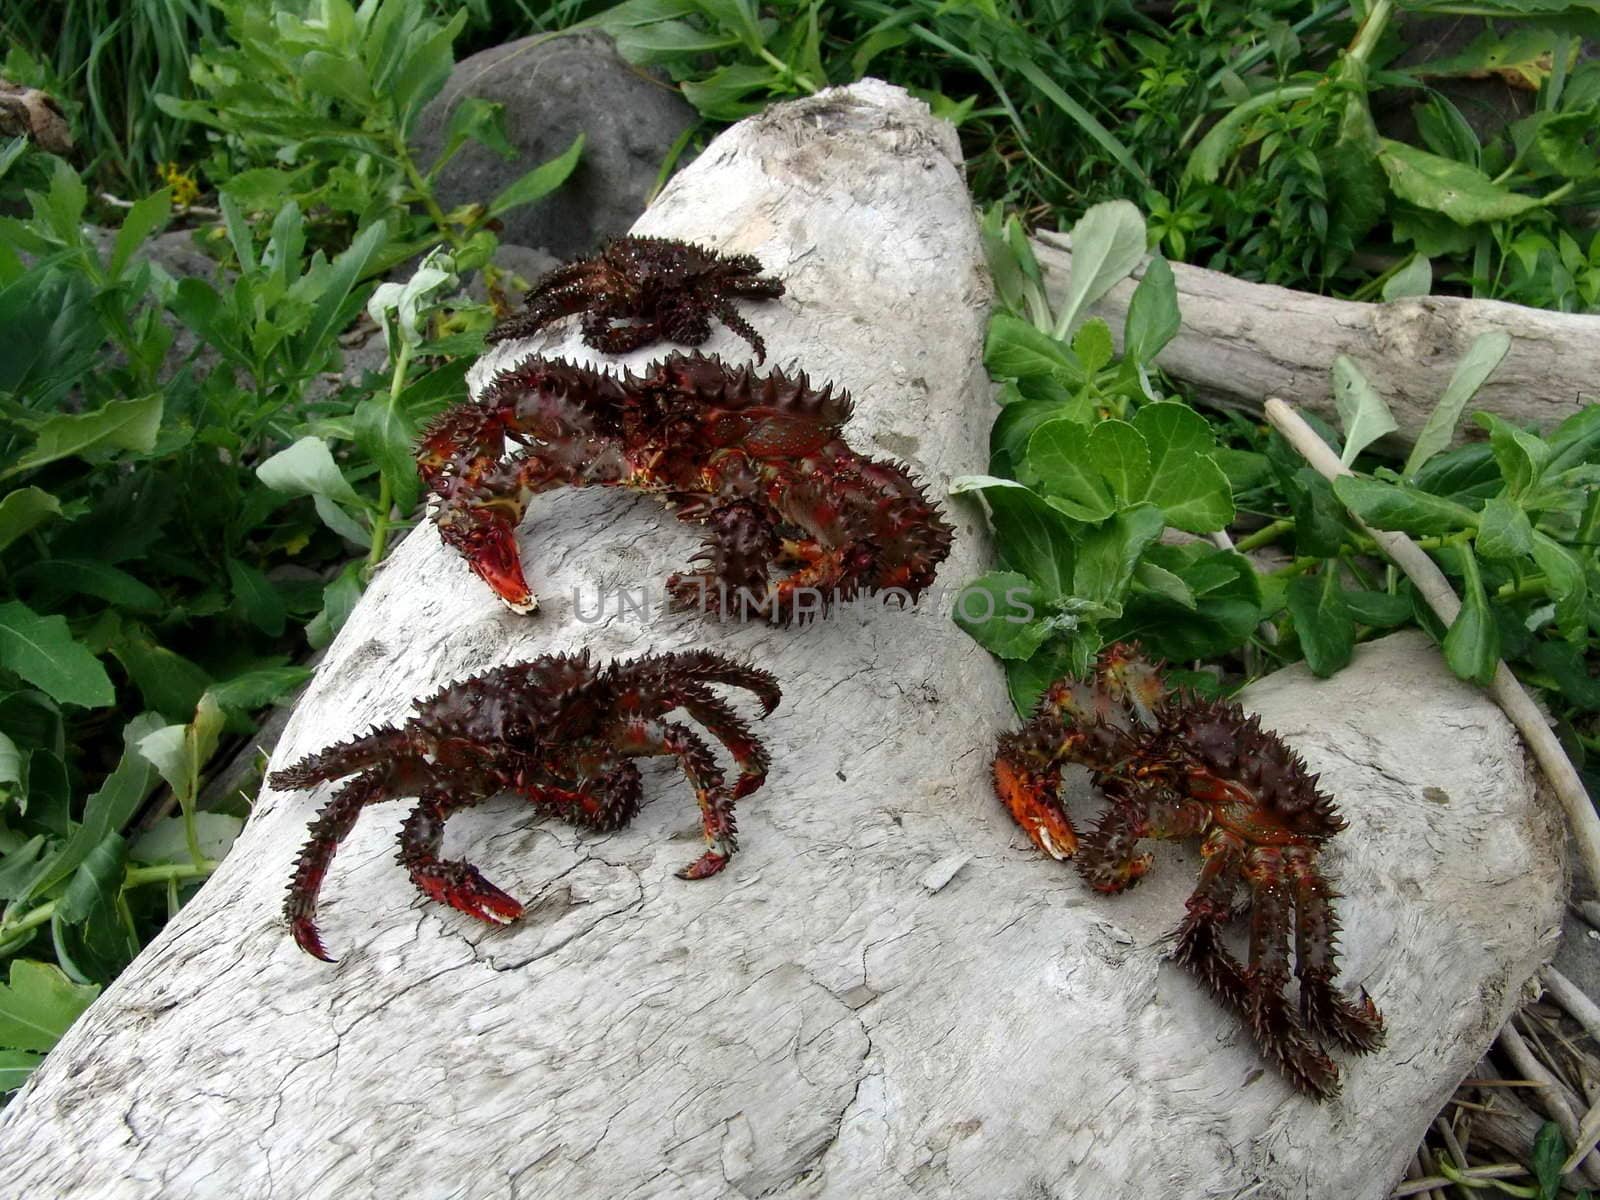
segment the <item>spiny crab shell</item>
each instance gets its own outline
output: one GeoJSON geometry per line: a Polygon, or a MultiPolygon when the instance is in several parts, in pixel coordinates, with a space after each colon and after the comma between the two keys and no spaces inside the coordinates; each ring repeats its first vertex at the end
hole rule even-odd
{"type": "Polygon", "coordinates": [[[909,602],[930,585],[952,542],[952,528],[904,466],[859,455],[841,436],[853,408],[847,391],[813,387],[805,375],[731,365],[714,356],[674,354],[640,371],[617,376],[569,362],[533,357],[497,375],[478,398],[445,411],[421,437],[416,461],[425,484],[438,502],[432,515],[443,537],[508,606],[522,613],[535,607],[513,533],[534,495],[562,487],[621,487],[656,495],[676,508],[679,518],[703,526],[707,538],[694,570],[670,576],[666,587],[680,606],[727,615],[732,609],[780,624],[822,614],[831,603],[891,589],[909,602]],[[519,451],[505,459],[507,442],[519,451]]]}
{"type": "Polygon", "coordinates": [[[1203,698],[1167,687],[1159,670],[1132,647],[1118,643],[1102,650],[1091,680],[1060,679],[1044,692],[1030,722],[1001,738],[993,768],[997,795],[1040,850],[1057,859],[1074,858],[1082,877],[1099,893],[1118,893],[1139,881],[1152,862],[1137,846],[1145,838],[1200,841],[1201,877],[1175,936],[1173,958],[1193,971],[1212,994],[1242,1018],[1261,1047],[1297,1088],[1319,1099],[1338,1093],[1339,1070],[1313,1039],[1322,1038],[1355,1053],[1372,1053],[1382,1042],[1384,1022],[1366,993],[1352,1000],[1335,988],[1338,922],[1332,906],[1336,896],[1318,866],[1319,849],[1346,825],[1296,752],[1233,701],[1203,698]],[[1107,804],[1094,828],[1080,839],[1060,795],[1062,766],[1084,764],[1107,804]],[[1249,962],[1243,965],[1222,940],[1241,889],[1249,896],[1249,962]],[[1292,940],[1299,1004],[1288,1002],[1292,940]]]}

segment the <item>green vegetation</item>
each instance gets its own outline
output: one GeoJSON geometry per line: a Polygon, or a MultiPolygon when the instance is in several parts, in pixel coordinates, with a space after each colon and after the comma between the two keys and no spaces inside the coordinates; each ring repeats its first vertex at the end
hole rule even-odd
{"type": "MultiPolygon", "coordinates": [[[[90,196],[89,173],[127,174],[127,163],[93,157],[84,171],[11,140],[0,152],[0,192],[28,215],[0,217],[0,479],[7,490],[0,499],[0,959],[13,959],[11,989],[0,988],[0,1085],[9,1090],[100,985],[111,980],[214,866],[242,826],[243,796],[203,794],[206,765],[253,733],[259,713],[308,677],[307,652],[328,644],[420,498],[410,447],[419,424],[457,395],[493,314],[461,298],[460,275],[484,266],[496,245],[491,220],[556,188],[576,164],[581,143],[476,207],[445,214],[431,192],[440,165],[469,138],[505,148],[496,106],[463,105],[439,162],[419,163],[406,140],[423,105],[445,82],[465,15],[441,23],[420,0],[308,5],[304,16],[275,5],[235,0],[207,10],[202,48],[184,46],[192,96],[158,98],[174,126],[202,134],[216,207],[184,211],[165,186],[126,206],[100,207],[90,196]],[[210,274],[175,279],[149,254],[155,238],[182,221],[190,250],[211,257],[210,274]],[[346,346],[369,340],[388,349],[383,370],[337,376],[346,346]],[[378,284],[383,274],[442,243],[404,282],[378,284]]],[[[169,153],[154,132],[140,153],[169,153]]]]}

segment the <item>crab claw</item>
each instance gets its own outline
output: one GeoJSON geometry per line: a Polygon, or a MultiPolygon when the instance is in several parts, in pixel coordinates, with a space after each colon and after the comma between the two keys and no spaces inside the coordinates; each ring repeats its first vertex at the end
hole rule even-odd
{"type": "Polygon", "coordinates": [[[996,758],[993,766],[997,792],[1018,823],[1038,848],[1054,859],[1064,860],[1076,854],[1078,841],[1076,833],[1066,816],[1050,794],[1043,780],[1002,756],[996,758]]]}
{"type": "Polygon", "coordinates": [[[520,918],[524,910],[519,902],[486,879],[474,866],[466,865],[459,869],[433,873],[416,873],[416,884],[430,897],[489,924],[506,925],[520,918]]]}
{"type": "Polygon", "coordinates": [[[713,849],[707,851],[694,862],[676,873],[678,879],[695,880],[708,878],[720,872],[728,862],[731,856],[713,849]]]}
{"type": "Polygon", "coordinates": [[[337,961],[328,954],[312,918],[308,916],[293,919],[290,923],[293,937],[299,947],[319,960],[331,963],[337,961]]]}
{"type": "Polygon", "coordinates": [[[537,601],[525,579],[513,530],[506,522],[496,520],[481,527],[476,532],[473,545],[467,555],[470,567],[514,613],[526,614],[537,610],[537,601]]]}

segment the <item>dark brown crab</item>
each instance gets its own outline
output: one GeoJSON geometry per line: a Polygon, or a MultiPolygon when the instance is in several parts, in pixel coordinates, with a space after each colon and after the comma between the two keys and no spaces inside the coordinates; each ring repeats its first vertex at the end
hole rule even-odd
{"type": "Polygon", "coordinates": [[[734,298],[773,299],[784,294],[783,282],[762,276],[762,264],[751,255],[726,256],[704,247],[667,238],[625,236],[612,239],[598,254],[563,265],[546,275],[525,297],[525,309],[498,323],[485,338],[489,343],[529,336],[561,317],[583,312],[583,340],[590,346],[610,354],[622,354],[663,339],[692,347],[704,343],[710,335],[713,316],[753,346],[758,363],[766,354],[764,340],[733,307],[734,298]],[[637,323],[617,325],[622,319],[637,323]]]}
{"type": "Polygon", "coordinates": [[[366,806],[408,795],[418,801],[401,828],[399,860],[424,894],[489,923],[506,924],[520,917],[523,907],[467,863],[439,858],[445,822],[451,814],[507,791],[520,793],[543,811],[585,828],[606,831],[622,827],[636,814],[642,798],[636,758],[673,755],[696,793],[708,850],[678,875],[697,880],[720,872],[736,848],[734,802],[759,788],[767,775],[768,754],[747,724],[708,688],[713,683],[748,689],[760,699],[765,717],[782,696],[773,675],[705,651],[653,655],[597,667],[585,653],[544,656],[461,680],[416,703],[417,715],[396,726],[387,724],[300,760],[269,777],[275,789],[300,789],[359,772],[339,789],[313,820],[287,895],[285,909],[295,941],[308,953],[330,962],[315,925],[317,895],[335,852],[366,806]],[[708,745],[688,726],[662,719],[674,709],[683,709],[725,746],[741,771],[730,791],[708,745]]]}
{"type": "Polygon", "coordinates": [[[1319,848],[1346,825],[1297,754],[1232,701],[1203,699],[1167,687],[1158,669],[1131,647],[1119,644],[1102,650],[1092,681],[1059,680],[1046,691],[1026,726],[1001,738],[993,769],[997,795],[1039,848],[1058,860],[1076,856],[1076,866],[1093,889],[1117,893],[1139,881],[1152,861],[1137,848],[1142,838],[1200,839],[1203,865],[1172,955],[1196,974],[1214,996],[1242,1017],[1260,1046],[1299,1089],[1320,1099],[1337,1094],[1338,1070],[1312,1038],[1323,1037],[1355,1053],[1370,1053],[1382,1043],[1383,1020],[1369,998],[1349,999],[1335,987],[1338,924],[1331,902],[1336,898],[1317,865],[1319,848]],[[1108,805],[1095,828],[1080,840],[1058,794],[1065,763],[1085,764],[1108,805]],[[1241,887],[1250,891],[1249,965],[1242,965],[1221,940],[1241,887]],[[1299,987],[1298,1016],[1284,995],[1290,979],[1290,932],[1299,987]]]}

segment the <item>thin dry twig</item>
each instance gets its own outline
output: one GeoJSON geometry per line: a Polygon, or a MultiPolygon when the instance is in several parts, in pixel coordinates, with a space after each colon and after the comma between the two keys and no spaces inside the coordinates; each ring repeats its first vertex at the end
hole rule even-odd
{"type": "MultiPolygon", "coordinates": [[[[1565,810],[1579,854],[1591,879],[1600,880],[1600,820],[1575,768],[1530,695],[1521,686],[1503,660],[1498,662],[1488,691],[1522,735],[1565,810]]],[[[1357,523],[1409,578],[1446,626],[1453,622],[1460,609],[1460,602],[1444,574],[1420,547],[1403,533],[1372,529],[1356,518],[1357,523]]],[[[1321,438],[1286,402],[1270,397],[1264,405],[1265,417],[1317,472],[1330,480],[1351,473],[1321,438]]]]}
{"type": "MultiPolygon", "coordinates": [[[[1499,1041],[1514,1065],[1524,1076],[1546,1085],[1537,1093],[1548,1114],[1558,1125],[1568,1145],[1577,1145],[1581,1132],[1580,1123],[1565,1087],[1536,1057],[1512,1021],[1508,1021],[1501,1031],[1499,1041]]],[[[1600,1179],[1600,1156],[1590,1153],[1583,1160],[1584,1173],[1592,1180],[1600,1179]]]]}

